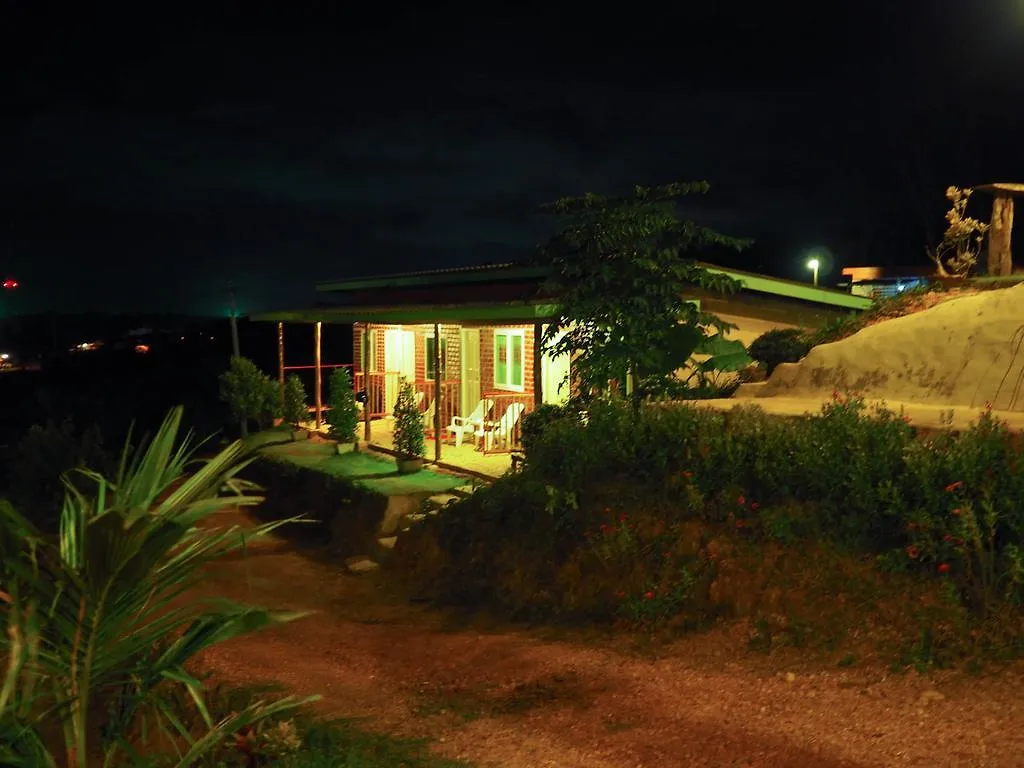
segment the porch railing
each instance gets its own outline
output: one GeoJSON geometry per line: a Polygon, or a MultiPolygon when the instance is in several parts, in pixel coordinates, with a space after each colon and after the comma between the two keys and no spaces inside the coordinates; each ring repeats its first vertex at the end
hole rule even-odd
{"type": "MultiPolygon", "coordinates": [[[[443,439],[447,433],[447,428],[452,422],[453,416],[460,415],[460,402],[461,382],[457,380],[442,380],[440,384],[440,401],[437,406],[440,412],[440,419],[443,439]]],[[[422,394],[421,409],[426,413],[437,399],[436,385],[435,381],[420,381],[415,384],[417,393],[422,394]]],[[[434,422],[432,418],[428,418],[425,425],[428,437],[434,437],[434,422]]]]}
{"type": "Polygon", "coordinates": [[[388,395],[389,391],[397,395],[400,372],[392,371],[372,372],[357,372],[353,378],[354,390],[358,392],[365,389],[367,394],[367,401],[364,407],[369,409],[369,417],[374,420],[391,415],[391,405],[388,401],[388,395]]]}
{"type": "Polygon", "coordinates": [[[500,453],[508,453],[521,449],[522,421],[523,417],[534,409],[534,395],[530,393],[517,393],[505,391],[492,391],[481,395],[494,403],[484,427],[482,446],[484,452],[489,454],[500,453]]]}

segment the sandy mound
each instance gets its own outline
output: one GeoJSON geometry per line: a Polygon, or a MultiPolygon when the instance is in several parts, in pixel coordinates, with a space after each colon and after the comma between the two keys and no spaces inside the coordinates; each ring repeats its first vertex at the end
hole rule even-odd
{"type": "Polygon", "coordinates": [[[938,405],[982,407],[989,403],[995,410],[1024,411],[1024,283],[1008,289],[983,292],[946,301],[921,312],[872,325],[841,341],[816,347],[799,363],[780,365],[769,380],[746,394],[757,396],[826,396],[834,390],[859,392],[870,398],[938,405]]]}

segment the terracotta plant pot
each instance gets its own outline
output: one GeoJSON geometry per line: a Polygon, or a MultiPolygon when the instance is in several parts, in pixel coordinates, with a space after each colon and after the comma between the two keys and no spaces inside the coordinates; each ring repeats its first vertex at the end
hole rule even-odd
{"type": "Polygon", "coordinates": [[[396,457],[397,470],[399,474],[412,474],[421,471],[424,465],[424,459],[420,457],[396,457]]]}

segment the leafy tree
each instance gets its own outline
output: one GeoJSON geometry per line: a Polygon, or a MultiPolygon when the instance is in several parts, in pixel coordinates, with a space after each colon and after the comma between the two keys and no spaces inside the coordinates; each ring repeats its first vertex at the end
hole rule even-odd
{"type": "Polygon", "coordinates": [[[393,413],[395,422],[394,431],[394,441],[395,449],[402,457],[414,458],[423,456],[425,449],[425,438],[422,414],[417,406],[412,385],[403,379],[400,385],[399,393],[393,413]]]}
{"type": "Polygon", "coordinates": [[[329,380],[329,401],[330,409],[326,414],[325,418],[329,426],[330,436],[342,443],[353,442],[356,438],[356,432],[359,420],[359,413],[355,400],[351,376],[347,368],[342,367],[334,369],[329,380]]]}
{"type": "Polygon", "coordinates": [[[220,376],[220,399],[229,406],[232,417],[246,425],[250,422],[256,422],[259,427],[268,426],[280,409],[277,389],[272,379],[261,372],[252,361],[244,357],[237,356],[232,358],[229,369],[220,376]]]}
{"type": "Polygon", "coordinates": [[[538,260],[553,270],[548,288],[559,298],[559,316],[547,329],[543,343],[552,354],[571,354],[574,372],[584,393],[605,389],[609,381],[633,375],[635,403],[670,386],[676,371],[689,365],[691,379],[716,371],[738,371],[751,362],[741,342],[724,337],[733,326],[704,311],[685,297],[696,289],[726,293],[738,290],[739,282],[701,267],[691,254],[716,245],[740,249],[745,243],[678,217],[675,201],[689,194],[705,194],[709,188],[705,182],[671,184],[654,188],[636,187],[630,196],[611,198],[590,193],[582,197],[561,199],[541,209],[559,217],[563,227],[539,253],[538,260]]]}
{"type": "Polygon", "coordinates": [[[283,421],[287,424],[297,427],[308,418],[308,409],[306,393],[301,380],[296,374],[290,374],[285,382],[283,410],[282,415],[283,421]]]}
{"type": "Polygon", "coordinates": [[[765,366],[766,373],[770,376],[777,366],[782,363],[797,362],[807,355],[812,346],[802,329],[774,329],[763,334],[752,342],[749,348],[749,352],[751,357],[765,366]]]}

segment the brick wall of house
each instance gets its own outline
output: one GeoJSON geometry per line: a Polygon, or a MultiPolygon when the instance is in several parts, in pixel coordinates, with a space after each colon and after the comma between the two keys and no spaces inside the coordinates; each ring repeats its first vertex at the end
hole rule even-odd
{"type": "MultiPolygon", "coordinates": [[[[376,371],[370,372],[382,372],[386,370],[385,359],[385,341],[384,336],[386,330],[402,329],[401,325],[373,325],[373,330],[375,338],[375,353],[376,371]]],[[[363,341],[363,336],[366,330],[366,325],[361,323],[353,324],[353,373],[362,373],[363,341]]]]}

